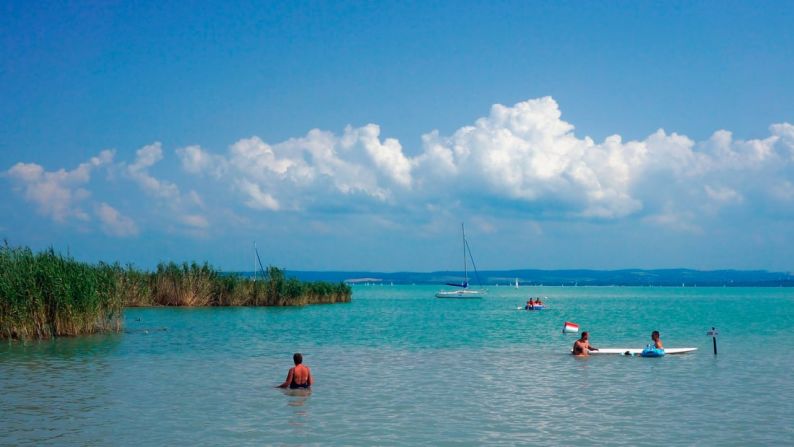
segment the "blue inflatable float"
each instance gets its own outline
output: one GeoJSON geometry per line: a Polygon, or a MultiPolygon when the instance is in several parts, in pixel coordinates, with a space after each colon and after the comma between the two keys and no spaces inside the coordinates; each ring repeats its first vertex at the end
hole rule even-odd
{"type": "Polygon", "coordinates": [[[652,345],[647,345],[640,354],[640,356],[645,357],[661,357],[665,355],[664,349],[660,348],[656,348],[652,345]]]}

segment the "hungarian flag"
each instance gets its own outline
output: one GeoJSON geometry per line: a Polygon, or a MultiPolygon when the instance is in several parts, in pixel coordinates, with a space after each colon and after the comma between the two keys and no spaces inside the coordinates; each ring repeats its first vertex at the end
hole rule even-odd
{"type": "Polygon", "coordinates": [[[579,325],[575,323],[566,321],[564,324],[562,332],[565,333],[575,333],[579,332],[579,325]]]}

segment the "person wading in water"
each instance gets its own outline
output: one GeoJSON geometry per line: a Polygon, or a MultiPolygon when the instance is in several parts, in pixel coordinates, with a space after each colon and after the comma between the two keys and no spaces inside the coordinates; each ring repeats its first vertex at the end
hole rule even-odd
{"type": "Polygon", "coordinates": [[[293,358],[295,366],[289,370],[286,380],[281,384],[276,387],[278,388],[305,389],[310,388],[313,383],[313,381],[310,370],[308,367],[302,364],[302,354],[298,353],[294,353],[293,358]]]}
{"type": "Polygon", "coordinates": [[[589,344],[589,332],[585,331],[581,333],[581,338],[574,343],[572,351],[572,354],[576,356],[588,356],[590,351],[598,351],[598,349],[589,344]]]}

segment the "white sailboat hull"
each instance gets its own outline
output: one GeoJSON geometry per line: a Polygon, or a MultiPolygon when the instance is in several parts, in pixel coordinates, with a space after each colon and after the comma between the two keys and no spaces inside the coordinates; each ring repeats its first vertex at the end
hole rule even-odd
{"type": "Polygon", "coordinates": [[[438,298],[461,299],[478,299],[483,298],[484,292],[485,291],[463,289],[465,290],[443,291],[439,291],[434,295],[438,298]]]}

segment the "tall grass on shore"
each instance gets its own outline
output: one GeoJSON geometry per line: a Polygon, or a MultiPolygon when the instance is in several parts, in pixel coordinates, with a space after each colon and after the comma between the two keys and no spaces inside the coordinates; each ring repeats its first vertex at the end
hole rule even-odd
{"type": "Polygon", "coordinates": [[[173,263],[160,264],[153,273],[143,274],[130,268],[123,270],[120,274],[124,281],[124,286],[120,288],[125,305],[130,306],[296,306],[312,304],[325,304],[349,302],[352,294],[350,287],[343,283],[333,284],[325,282],[304,282],[294,278],[287,278],[282,270],[275,267],[268,267],[264,280],[256,281],[236,275],[221,273],[207,264],[185,263],[180,265],[173,263]]]}
{"type": "Polygon", "coordinates": [[[161,306],[287,306],[349,302],[353,292],[345,283],[305,282],[286,277],[283,270],[273,267],[268,268],[264,280],[256,281],[235,275],[223,273],[206,264],[160,264],[154,272],[140,271],[129,265],[125,267],[101,263],[95,265],[79,262],[55,253],[52,249],[35,254],[28,248],[14,248],[7,245],[0,247],[0,338],[36,339],[121,330],[122,307],[161,306]]]}
{"type": "Polygon", "coordinates": [[[0,338],[34,339],[44,339],[62,335],[74,335],[121,330],[122,301],[117,289],[117,280],[107,265],[101,264],[93,266],[58,255],[52,249],[35,254],[29,248],[14,248],[4,245],[0,250],[0,338]]]}

